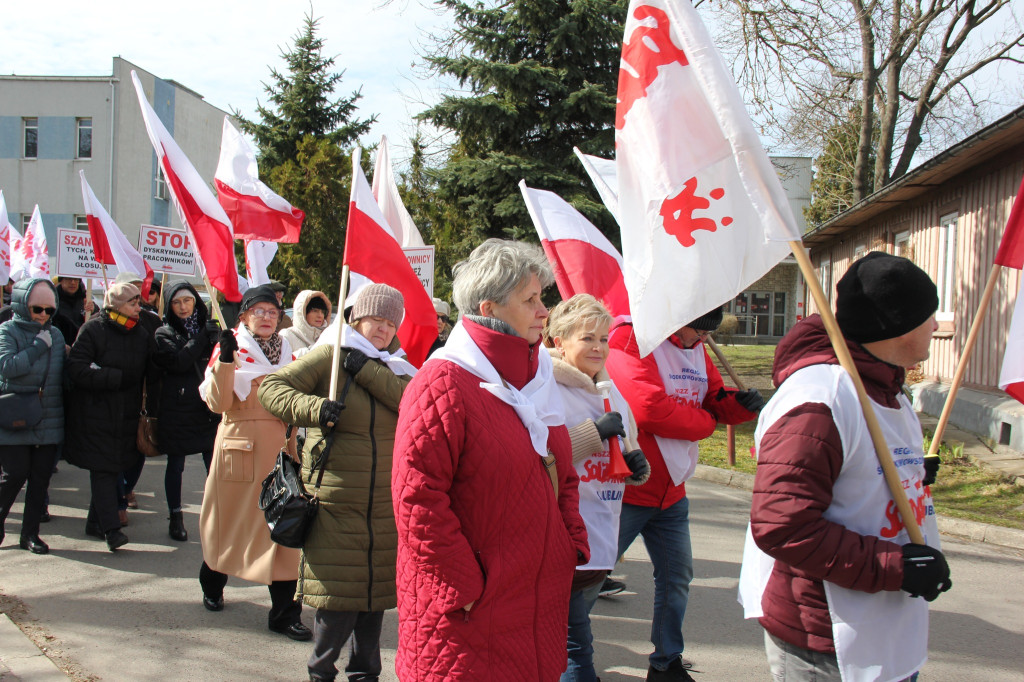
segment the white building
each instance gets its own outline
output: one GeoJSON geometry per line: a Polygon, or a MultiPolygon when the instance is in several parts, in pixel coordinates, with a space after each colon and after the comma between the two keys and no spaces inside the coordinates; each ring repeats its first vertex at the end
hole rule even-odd
{"type": "Polygon", "coordinates": [[[149,141],[130,74],[134,68],[156,113],[201,174],[211,185],[218,161],[224,111],[206,103],[201,95],[170,79],[159,78],[117,56],[110,76],[0,76],[0,182],[11,223],[23,231],[38,203],[49,245],[56,244],[56,228],[86,228],[79,171],[83,169],[92,189],[133,244],[137,244],[141,224],[181,227],[149,141]]]}

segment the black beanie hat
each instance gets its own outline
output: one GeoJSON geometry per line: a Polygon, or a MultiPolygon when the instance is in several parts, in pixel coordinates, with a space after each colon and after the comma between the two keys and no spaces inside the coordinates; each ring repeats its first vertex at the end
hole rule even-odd
{"type": "Polygon", "coordinates": [[[836,318],[840,328],[846,338],[859,343],[868,343],[897,337],[912,331],[929,319],[939,306],[937,287],[925,272],[908,259],[873,251],[853,263],[837,284],[836,318]]]}
{"type": "Polygon", "coordinates": [[[310,299],[306,306],[305,312],[307,313],[316,309],[322,310],[326,314],[328,310],[327,303],[319,296],[315,296],[310,299]]]}
{"type": "Polygon", "coordinates": [[[282,307],[278,300],[275,292],[270,285],[261,285],[247,289],[242,298],[240,305],[239,314],[243,313],[256,304],[261,302],[273,304],[279,311],[282,307]]]}
{"type": "Polygon", "coordinates": [[[697,330],[713,332],[721,325],[723,318],[723,308],[720,306],[712,310],[697,318],[685,326],[697,330]]]}

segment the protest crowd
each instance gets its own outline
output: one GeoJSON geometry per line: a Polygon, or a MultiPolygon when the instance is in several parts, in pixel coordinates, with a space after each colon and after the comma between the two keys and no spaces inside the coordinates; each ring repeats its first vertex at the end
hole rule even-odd
{"type": "MultiPolygon", "coordinates": [[[[740,591],[747,617],[760,618],[774,679],[841,679],[840,668],[875,659],[915,680],[927,642],[895,649],[863,633],[884,617],[926,637],[927,604],[950,586],[948,567],[939,548],[894,540],[886,513],[887,490],[878,475],[853,392],[816,314],[798,323],[779,345],[774,378],[780,390],[766,406],[758,391],[727,388],[704,344],[723,319],[720,306],[690,321],[645,357],[640,355],[630,317],[612,315],[593,295],[576,294],[548,310],[541,296],[555,278],[539,247],[491,238],[454,270],[455,317],[448,302],[433,300],[439,335],[421,368],[408,362],[396,333],[406,314],[403,292],[385,284],[364,285],[332,321],[333,304],[324,292],[302,290],[286,328],[281,283],[254,286],[243,294],[234,324],[222,329],[192,283],[176,281],[143,300],[144,277],[123,271],[97,304],[74,278],[28,278],[7,284],[0,326],[0,386],[7,410],[0,428],[0,520],[6,519],[22,487],[27,484],[19,543],[32,554],[46,554],[47,486],[61,459],[90,471],[91,499],[84,531],[115,551],[130,549],[129,511],[147,454],[166,456],[165,494],[170,541],[185,542],[191,533],[181,508],[181,476],[190,455],[199,454],[208,474],[198,527],[204,560],[198,571],[197,602],[214,613],[225,608],[223,588],[231,577],[269,586],[268,629],[314,645],[307,664],[309,680],[335,680],[341,666],[349,680],[378,680],[383,613],[398,606],[397,676],[403,680],[478,679],[596,681],[590,612],[602,591],[615,591],[609,574],[636,536],[644,538],[655,580],[648,680],[691,680],[684,653],[684,619],[693,569],[685,480],[694,472],[701,442],[720,425],[760,419],[756,437],[760,457],[740,591]],[[301,463],[302,482],[317,490],[319,509],[300,548],[278,545],[256,500],[281,451],[301,463]],[[9,396],[36,396],[41,409],[28,426],[12,424],[9,396]],[[310,630],[300,619],[304,605],[315,610],[310,630]]],[[[926,358],[937,304],[935,284],[907,259],[875,252],[855,264],[838,285],[837,317],[890,442],[921,455],[921,430],[901,388],[905,369],[926,358]]],[[[896,463],[922,499],[937,472],[912,455],[896,463]]]]}

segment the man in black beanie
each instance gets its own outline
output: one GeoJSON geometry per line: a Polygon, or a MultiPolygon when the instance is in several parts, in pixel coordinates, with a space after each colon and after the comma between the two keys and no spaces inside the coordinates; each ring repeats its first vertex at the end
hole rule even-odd
{"type": "Polygon", "coordinates": [[[887,486],[850,376],[840,367],[820,317],[815,314],[796,324],[777,346],[772,378],[779,389],[762,411],[755,434],[758,462],[751,512],[750,538],[744,553],[739,592],[747,618],[758,617],[764,629],[768,660],[774,679],[828,681],[846,679],[911,679],[927,659],[928,604],[951,586],[949,567],[940,549],[930,488],[935,471],[925,465],[920,423],[902,389],[906,370],[928,358],[938,304],[937,289],[927,274],[909,260],[874,251],[853,264],[837,285],[837,319],[880,424],[891,456],[927,544],[912,544],[887,486]]]}

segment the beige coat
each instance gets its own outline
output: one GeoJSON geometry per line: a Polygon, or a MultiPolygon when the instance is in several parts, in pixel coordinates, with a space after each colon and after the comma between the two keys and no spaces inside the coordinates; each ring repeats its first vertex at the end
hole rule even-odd
{"type": "Polygon", "coordinates": [[[216,436],[212,463],[206,483],[200,519],[200,530],[204,559],[210,568],[226,574],[267,585],[277,580],[296,580],[298,576],[299,550],[281,546],[272,541],[264,517],[257,504],[263,480],[275,466],[277,455],[285,441],[286,425],[263,408],[257,398],[257,390],[264,377],[254,379],[251,393],[243,402],[233,392],[234,365],[217,361],[213,368],[214,378],[207,400],[210,410],[224,415],[216,436]]]}

